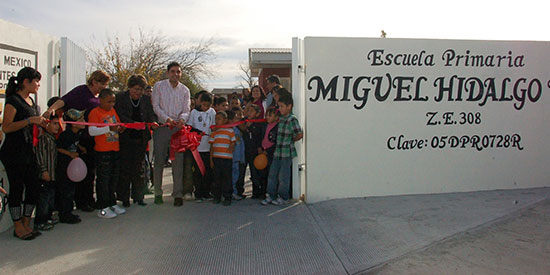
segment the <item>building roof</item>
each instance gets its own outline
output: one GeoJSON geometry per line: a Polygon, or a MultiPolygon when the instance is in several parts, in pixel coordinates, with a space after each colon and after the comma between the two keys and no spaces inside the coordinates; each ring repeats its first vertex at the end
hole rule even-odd
{"type": "Polygon", "coordinates": [[[286,53],[291,54],[292,52],[293,51],[289,48],[250,48],[249,51],[251,53],[286,53]]]}
{"type": "Polygon", "coordinates": [[[215,88],[212,90],[212,94],[217,95],[229,95],[235,92],[239,94],[242,92],[242,88],[215,88]]]}
{"type": "Polygon", "coordinates": [[[249,64],[251,71],[252,76],[257,77],[259,74],[261,68],[284,68],[289,67],[292,63],[292,49],[288,48],[249,48],[249,64]]]}

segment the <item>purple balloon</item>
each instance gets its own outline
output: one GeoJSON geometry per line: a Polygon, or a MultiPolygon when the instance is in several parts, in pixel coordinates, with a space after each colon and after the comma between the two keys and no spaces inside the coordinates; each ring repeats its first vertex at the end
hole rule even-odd
{"type": "Polygon", "coordinates": [[[67,168],[67,175],[70,180],[74,182],[79,182],[83,180],[86,177],[87,173],[87,167],[83,160],[81,158],[77,157],[72,160],[69,164],[67,168]]]}

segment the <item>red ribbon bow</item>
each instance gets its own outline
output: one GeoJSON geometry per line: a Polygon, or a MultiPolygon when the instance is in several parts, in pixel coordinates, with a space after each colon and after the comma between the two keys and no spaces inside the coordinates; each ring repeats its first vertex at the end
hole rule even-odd
{"type": "Polygon", "coordinates": [[[170,160],[175,160],[175,153],[179,153],[184,152],[187,150],[191,151],[199,169],[202,175],[204,176],[206,172],[205,166],[199,153],[197,149],[201,141],[202,135],[195,132],[191,132],[192,127],[188,126],[183,126],[181,129],[172,135],[170,143],[170,160]]]}

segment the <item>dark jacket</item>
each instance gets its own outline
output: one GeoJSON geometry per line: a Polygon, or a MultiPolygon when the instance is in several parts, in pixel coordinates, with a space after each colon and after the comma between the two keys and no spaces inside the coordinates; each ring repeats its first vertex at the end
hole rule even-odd
{"type": "Polygon", "coordinates": [[[253,160],[258,153],[258,148],[261,148],[261,144],[263,139],[263,134],[262,130],[264,127],[265,122],[254,122],[249,126],[248,126],[246,130],[242,132],[242,136],[245,143],[245,154],[247,157],[247,159],[253,160]]]}
{"type": "MultiPolygon", "coordinates": [[[[157,117],[153,110],[151,99],[152,98],[146,95],[142,95],[140,102],[140,113],[142,121],[136,121],[132,120],[133,106],[130,98],[129,91],[121,92],[116,94],[116,102],[114,107],[122,123],[145,122],[157,122],[157,117]]],[[[142,130],[143,137],[146,142],[151,138],[150,128],[145,129],[147,130],[142,130]]],[[[129,131],[137,131],[139,130],[128,129],[119,135],[121,139],[129,138],[129,131]]]]}

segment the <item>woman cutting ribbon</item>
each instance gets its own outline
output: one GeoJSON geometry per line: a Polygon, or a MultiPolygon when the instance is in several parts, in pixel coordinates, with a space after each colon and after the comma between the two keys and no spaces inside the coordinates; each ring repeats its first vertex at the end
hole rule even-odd
{"type": "MultiPolygon", "coordinates": [[[[123,202],[123,207],[129,207],[130,189],[131,186],[131,196],[134,202],[142,206],[147,205],[144,201],[145,183],[144,179],[145,173],[144,168],[145,154],[148,141],[151,139],[150,129],[147,126],[145,130],[130,129],[120,134],[120,143],[121,171],[119,183],[116,190],[117,199],[123,202]]],[[[126,123],[145,122],[150,123],[152,129],[156,129],[158,125],[155,121],[158,119],[153,110],[150,96],[144,95],[144,90],[147,85],[147,79],[142,75],[132,75],[128,80],[129,91],[117,93],[116,98],[115,109],[120,118],[121,122],[126,123]]]]}

